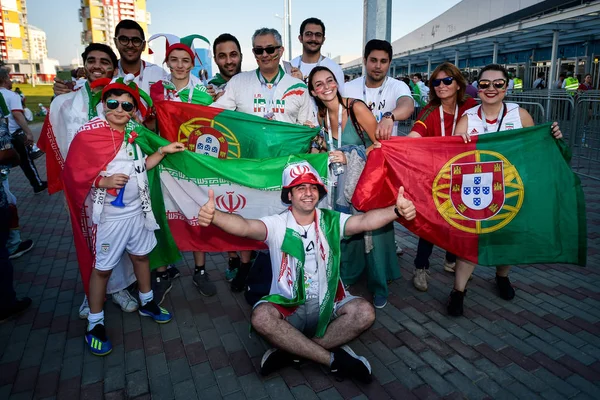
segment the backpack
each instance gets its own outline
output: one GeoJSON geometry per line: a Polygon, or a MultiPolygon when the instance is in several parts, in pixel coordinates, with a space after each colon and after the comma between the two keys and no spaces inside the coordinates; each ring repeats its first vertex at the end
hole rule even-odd
{"type": "Polygon", "coordinates": [[[269,294],[270,292],[272,280],[272,267],[270,258],[270,254],[268,250],[257,251],[257,255],[251,267],[246,280],[246,289],[244,295],[249,305],[253,306],[263,297],[269,294]]]}

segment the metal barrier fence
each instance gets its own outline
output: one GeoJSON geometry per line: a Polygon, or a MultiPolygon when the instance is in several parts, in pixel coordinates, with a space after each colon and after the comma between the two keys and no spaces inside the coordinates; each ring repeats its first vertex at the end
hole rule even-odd
{"type": "MultiPolygon", "coordinates": [[[[522,92],[514,92],[507,95],[505,101],[516,103],[528,111],[536,124],[540,124],[552,121],[558,122],[561,130],[572,151],[573,157],[571,163],[574,172],[600,181],[600,91],[590,91],[574,93],[559,89],[557,90],[530,90],[522,92]]],[[[416,108],[410,118],[405,121],[400,121],[398,125],[398,135],[405,135],[409,133],[421,109],[416,108]]]]}

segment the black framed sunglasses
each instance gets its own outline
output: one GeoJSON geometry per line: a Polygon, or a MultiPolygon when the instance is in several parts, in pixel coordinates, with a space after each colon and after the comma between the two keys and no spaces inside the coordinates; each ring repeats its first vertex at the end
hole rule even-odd
{"type": "Polygon", "coordinates": [[[444,77],[446,78],[438,79],[433,79],[432,82],[432,86],[435,87],[439,87],[442,83],[446,86],[447,86],[451,85],[454,80],[454,78],[452,77],[444,77]]]}
{"type": "Polygon", "coordinates": [[[139,37],[130,37],[123,35],[121,35],[116,38],[119,44],[123,46],[127,46],[130,42],[134,47],[140,47],[145,41],[139,37]]]}
{"type": "Polygon", "coordinates": [[[269,47],[261,48],[252,48],[252,52],[256,55],[259,56],[263,54],[263,52],[265,52],[270,55],[274,54],[276,50],[280,49],[283,46],[267,46],[269,47]]]}
{"type": "Polygon", "coordinates": [[[106,105],[108,109],[112,110],[116,110],[121,104],[121,108],[126,112],[130,112],[134,110],[134,105],[130,102],[126,101],[120,102],[114,99],[110,99],[106,101],[106,105]]]}
{"type": "Polygon", "coordinates": [[[497,79],[493,81],[491,81],[486,79],[484,80],[479,80],[478,82],[478,86],[480,90],[484,90],[489,88],[492,84],[496,89],[502,89],[506,87],[507,81],[504,79],[497,79]]]}

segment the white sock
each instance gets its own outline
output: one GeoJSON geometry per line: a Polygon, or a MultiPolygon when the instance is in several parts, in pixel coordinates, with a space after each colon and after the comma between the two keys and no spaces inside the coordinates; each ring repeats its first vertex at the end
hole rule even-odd
{"type": "Polygon", "coordinates": [[[142,293],[140,290],[139,294],[140,302],[142,306],[146,305],[149,302],[153,300],[153,292],[151,289],[150,291],[146,293],[142,293]]]}
{"type": "Polygon", "coordinates": [[[104,325],[104,311],[100,311],[99,313],[92,313],[90,312],[88,316],[88,332],[92,330],[96,325],[100,324],[104,325]]]}

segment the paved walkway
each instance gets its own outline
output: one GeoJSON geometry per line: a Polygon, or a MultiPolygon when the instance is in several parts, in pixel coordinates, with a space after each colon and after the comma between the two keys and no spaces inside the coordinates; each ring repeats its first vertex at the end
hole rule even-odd
{"type": "MultiPolygon", "coordinates": [[[[517,288],[517,298],[507,303],[494,294],[493,269],[477,268],[465,302],[467,310],[462,318],[447,318],[444,305],[452,284],[452,275],[442,271],[442,251],[434,251],[430,290],[422,294],[412,287],[412,264],[418,238],[399,227],[398,238],[406,253],[398,259],[404,277],[391,285],[389,304],[378,312],[374,326],[351,344],[356,352],[368,357],[376,380],[368,386],[346,380],[340,383],[311,363],[263,378],[256,372],[266,343],[248,333],[249,308],[242,295],[232,294],[223,278],[227,260],[219,254],[209,256],[207,266],[218,289],[218,295],[208,299],[200,295],[191,282],[191,253],[179,267],[184,275],[176,281],[165,306],[174,312],[175,319],[162,327],[136,314],[124,314],[109,301],[105,307],[108,331],[115,351],[105,359],[92,356],[85,350],[83,336],[86,322],[78,319],[78,308],[83,297],[71,231],[62,196],[33,195],[20,170],[12,170],[10,181],[18,200],[23,236],[37,242],[32,251],[14,262],[17,294],[33,298],[33,305],[23,316],[0,325],[0,399],[60,398],[69,400],[138,398],[143,399],[309,399],[390,398],[405,399],[466,398],[575,399],[598,398],[600,382],[600,182],[584,179],[588,213],[589,235],[588,267],[542,265],[514,268],[511,277],[517,288]]],[[[352,293],[364,293],[364,287],[356,287],[352,293]]]]}

